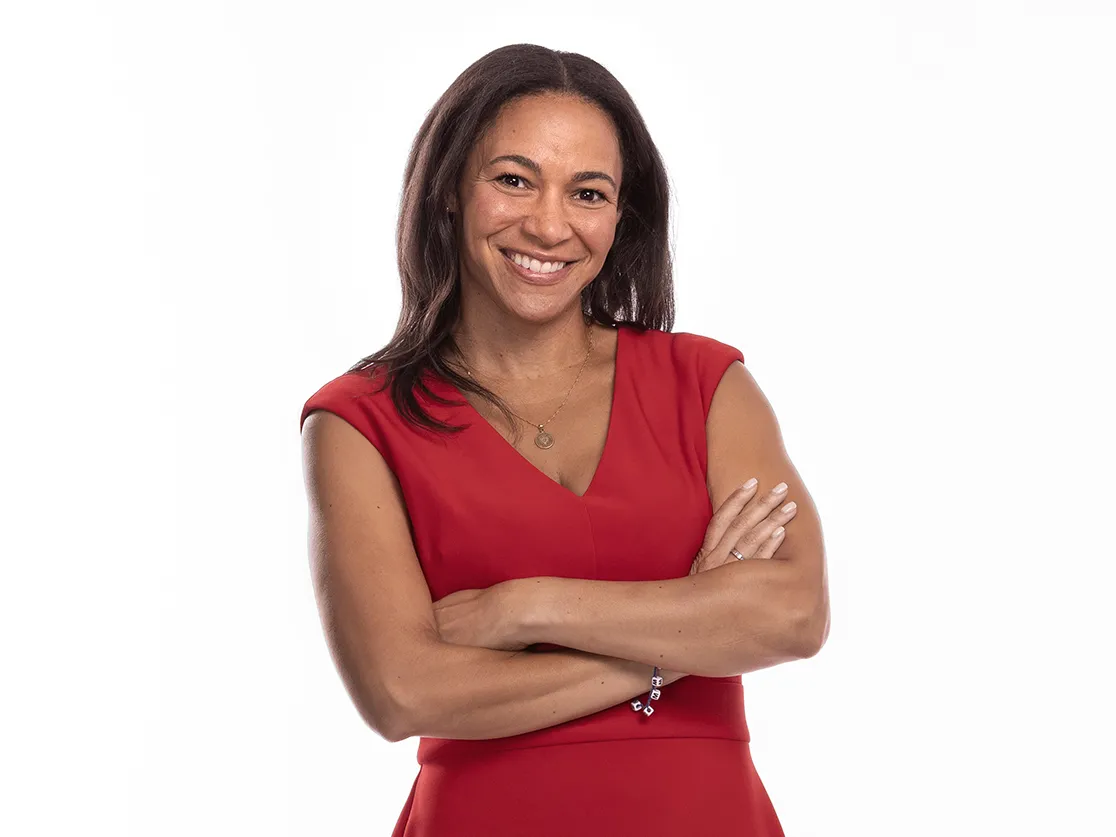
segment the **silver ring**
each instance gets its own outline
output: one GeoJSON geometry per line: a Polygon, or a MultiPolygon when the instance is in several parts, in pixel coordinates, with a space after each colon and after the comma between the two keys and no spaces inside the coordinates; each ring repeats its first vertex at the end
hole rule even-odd
{"type": "Polygon", "coordinates": [[[745,560],[744,555],[734,548],[729,551],[739,560],[745,560]]]}

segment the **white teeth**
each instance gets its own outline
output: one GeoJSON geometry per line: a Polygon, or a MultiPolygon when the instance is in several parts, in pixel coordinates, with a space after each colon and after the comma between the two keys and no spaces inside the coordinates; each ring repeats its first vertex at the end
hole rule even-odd
{"type": "Polygon", "coordinates": [[[513,261],[518,265],[537,273],[551,273],[560,270],[566,266],[567,262],[547,262],[541,263],[536,259],[532,259],[514,251],[508,251],[513,261]]]}

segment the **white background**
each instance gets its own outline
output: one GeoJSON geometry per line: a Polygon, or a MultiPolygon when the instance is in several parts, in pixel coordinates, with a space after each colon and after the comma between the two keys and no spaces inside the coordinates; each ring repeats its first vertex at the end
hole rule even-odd
{"type": "Polygon", "coordinates": [[[405,155],[426,111],[463,68],[496,46],[525,41],[586,54],[606,65],[633,94],[670,169],[680,331],[700,332],[737,346],[777,412],[788,449],[822,514],[830,573],[833,632],[819,657],[744,676],[754,759],[789,835],[1112,834],[1112,657],[1112,286],[1116,275],[1116,12],[1108,2],[716,3],[408,4],[399,12],[360,2],[8,3],[0,15],[0,346],[4,369],[4,511],[0,630],[6,679],[0,716],[0,832],[13,835],[388,835],[416,773],[416,739],[389,745],[361,723],[327,654],[309,582],[298,416],[311,392],[389,339],[400,305],[392,240],[405,155]]]}

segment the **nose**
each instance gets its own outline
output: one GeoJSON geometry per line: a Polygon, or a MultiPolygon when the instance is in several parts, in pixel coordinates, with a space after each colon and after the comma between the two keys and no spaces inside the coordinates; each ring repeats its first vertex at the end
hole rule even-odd
{"type": "Polygon", "coordinates": [[[568,238],[572,232],[567,215],[568,208],[564,202],[564,196],[560,192],[549,191],[541,193],[538,199],[534,201],[523,220],[524,232],[541,242],[543,247],[550,248],[568,238]]]}

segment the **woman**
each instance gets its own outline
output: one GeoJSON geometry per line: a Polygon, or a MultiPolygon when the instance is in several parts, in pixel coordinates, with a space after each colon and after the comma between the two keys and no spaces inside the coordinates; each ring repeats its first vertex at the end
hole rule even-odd
{"type": "Polygon", "coordinates": [[[605,834],[782,835],[782,829],[750,757],[740,674],[816,654],[829,631],[822,535],[815,507],[782,445],[775,417],[734,347],[696,334],[674,333],[666,169],[631,98],[602,66],[580,55],[518,44],[495,50],[464,71],[429,112],[408,159],[398,232],[403,309],[392,342],[313,394],[301,411],[315,585],[329,648],[365,721],[391,742],[418,735],[420,768],[395,830],[396,837],[605,834]]]}

